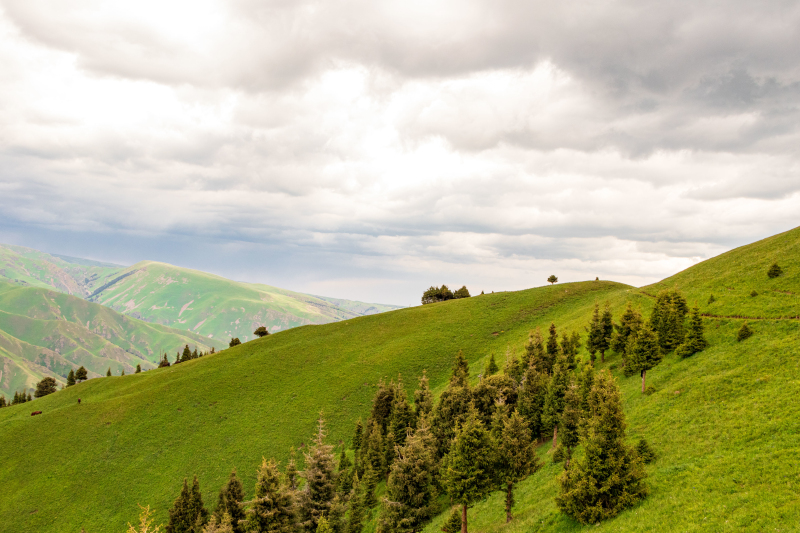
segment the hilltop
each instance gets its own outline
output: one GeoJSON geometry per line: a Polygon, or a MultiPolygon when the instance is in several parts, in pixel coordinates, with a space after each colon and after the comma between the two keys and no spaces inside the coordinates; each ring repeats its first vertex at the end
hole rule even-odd
{"type": "MultiPolygon", "coordinates": [[[[800,411],[793,393],[800,376],[800,320],[785,318],[798,314],[788,301],[760,297],[774,289],[788,296],[800,292],[799,230],[793,230],[699,264],[658,284],[639,289],[607,281],[565,284],[443,302],[332,323],[294,328],[180,365],[136,375],[91,380],[36,401],[43,415],[31,418],[29,405],[0,409],[0,517],[13,531],[119,531],[138,514],[137,503],[154,506],[163,522],[184,477],[198,475],[206,503],[212,505],[231,468],[237,467],[249,498],[252,494],[256,467],[263,455],[285,461],[289,447],[308,443],[318,411],[323,410],[330,426],[330,443],[349,442],[356,418],[366,416],[378,379],[402,375],[405,388],[412,392],[421,371],[426,368],[434,390],[441,390],[448,378],[453,357],[462,348],[470,364],[473,382],[492,351],[502,366],[507,351],[521,350],[530,329],[556,323],[561,331],[583,331],[595,303],[609,301],[616,319],[628,301],[648,315],[659,287],[678,287],[711,316],[704,319],[710,348],[684,361],[671,354],[647,376],[656,393],[642,396],[639,379],[622,377],[618,357],[611,354],[604,365],[616,375],[622,390],[630,440],[645,436],[658,453],[658,460],[647,468],[652,494],[640,505],[607,522],[591,527],[592,531],[748,531],[785,530],[800,513],[800,466],[796,461],[800,411]],[[745,314],[761,317],[750,321],[756,335],[741,343],[735,340],[745,314]],[[769,280],[765,270],[777,260],[786,274],[769,280]],[[729,294],[718,295],[719,287],[733,287],[729,294]],[[734,294],[760,293],[736,300],[734,294]],[[707,305],[711,290],[717,300],[707,305]]],[[[583,527],[557,511],[553,499],[557,491],[555,479],[564,466],[550,462],[547,443],[538,449],[547,466],[520,484],[515,522],[504,525],[501,497],[497,492],[471,510],[471,530],[488,532],[577,531],[583,527]]],[[[425,531],[438,531],[443,517],[438,517],[425,531]]]]}

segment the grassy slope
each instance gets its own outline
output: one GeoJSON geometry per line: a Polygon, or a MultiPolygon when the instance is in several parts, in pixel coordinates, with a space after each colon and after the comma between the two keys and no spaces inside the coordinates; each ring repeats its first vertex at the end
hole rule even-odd
{"type": "Polygon", "coordinates": [[[14,391],[32,388],[44,376],[54,377],[62,383],[69,369],[84,365],[92,376],[104,375],[109,366],[116,375],[123,370],[130,374],[138,363],[144,368],[153,367],[160,351],[167,350],[174,352],[187,343],[204,351],[213,346],[219,350],[224,344],[197,335],[154,324],[147,323],[122,315],[100,305],[55,291],[33,287],[22,287],[0,282],[0,356],[3,370],[0,374],[0,394],[12,397],[14,391]]]}
{"type": "Polygon", "coordinates": [[[156,262],[144,261],[118,273],[124,278],[92,296],[92,300],[131,316],[219,339],[240,338],[243,342],[253,338],[253,331],[260,326],[266,326],[273,332],[303,325],[326,323],[360,316],[358,302],[341,301],[340,306],[320,298],[264,285],[235,282],[215,275],[156,262]]]}
{"type": "Polygon", "coordinates": [[[79,531],[82,526],[89,533],[123,530],[124,522],[136,516],[138,503],[154,505],[163,520],[184,476],[198,474],[206,501],[210,503],[232,467],[237,467],[251,494],[256,466],[263,455],[285,459],[289,447],[308,440],[320,407],[331,424],[331,440],[349,439],[355,418],[366,415],[378,379],[401,372],[412,391],[423,368],[427,368],[434,387],[446,381],[454,354],[463,347],[476,375],[490,350],[502,355],[508,346],[520,347],[531,327],[555,321],[577,327],[596,299],[620,298],[630,287],[608,282],[588,282],[483,296],[407,309],[325,325],[298,327],[211,356],[173,367],[122,377],[96,379],[25,405],[0,410],[0,518],[17,532],[79,531]],[[29,417],[32,406],[45,412],[42,416],[29,417]]]}

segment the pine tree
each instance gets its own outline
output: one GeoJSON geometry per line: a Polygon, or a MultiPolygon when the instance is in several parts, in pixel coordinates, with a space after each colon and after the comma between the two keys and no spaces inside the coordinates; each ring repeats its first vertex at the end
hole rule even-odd
{"type": "Polygon", "coordinates": [[[562,332],[561,351],[567,358],[567,365],[570,370],[575,370],[577,367],[577,355],[581,346],[580,339],[580,335],[576,332],[572,332],[569,336],[566,332],[562,332]]]}
{"type": "Polygon", "coordinates": [[[494,426],[500,429],[500,438],[496,439],[497,447],[496,462],[494,470],[502,489],[506,491],[505,509],[506,513],[506,522],[513,520],[512,511],[515,502],[514,497],[514,485],[522,480],[540,468],[542,464],[535,452],[535,447],[531,439],[531,433],[525,419],[515,410],[510,417],[505,415],[505,410],[497,409],[495,417],[494,426]]]}
{"type": "Polygon", "coordinates": [[[162,368],[171,366],[170,365],[166,353],[164,353],[163,357],[158,366],[158,368],[162,368]]]}
{"type": "Polygon", "coordinates": [[[430,415],[433,409],[433,397],[429,387],[429,380],[424,369],[423,373],[419,380],[418,388],[414,393],[415,420],[418,421],[422,418],[430,415]]]}
{"type": "Polygon", "coordinates": [[[549,334],[545,349],[546,357],[544,362],[546,367],[545,369],[548,374],[552,374],[554,365],[559,354],[558,336],[555,324],[551,323],[549,327],[549,334]]]}
{"type": "Polygon", "coordinates": [[[522,363],[525,370],[534,365],[539,372],[548,373],[546,351],[545,353],[544,344],[539,327],[529,333],[529,338],[525,345],[526,354],[523,359],[522,363]]]}
{"type": "Polygon", "coordinates": [[[306,470],[302,473],[306,481],[301,499],[303,526],[310,531],[314,531],[322,517],[329,514],[335,497],[335,485],[334,458],[331,446],[325,443],[326,432],[324,426],[324,421],[320,415],[317,432],[314,443],[305,455],[306,470]]]}
{"type": "Polygon", "coordinates": [[[584,419],[588,418],[589,414],[589,399],[592,388],[594,384],[594,377],[595,375],[593,366],[590,364],[585,364],[578,378],[578,379],[581,413],[581,418],[584,419]]]}
{"type": "Polygon", "coordinates": [[[364,501],[365,497],[363,486],[358,477],[357,473],[353,473],[352,488],[350,499],[350,506],[347,526],[344,533],[361,533],[362,530],[366,512],[364,501]]]}
{"type": "Polygon", "coordinates": [[[387,434],[385,439],[383,448],[384,450],[384,459],[383,464],[385,465],[384,472],[384,478],[388,480],[389,469],[395,458],[395,449],[397,445],[395,443],[395,437],[394,432],[390,430],[387,434]]]}
{"type": "Polygon", "coordinates": [[[600,322],[600,335],[598,339],[597,349],[601,352],[601,363],[604,363],[604,356],[606,351],[611,347],[611,340],[614,330],[613,317],[610,304],[606,301],[600,322]]]}
{"type": "Polygon", "coordinates": [[[199,488],[199,483],[195,475],[193,482],[192,489],[189,488],[187,480],[184,479],[183,487],[180,494],[169,511],[169,522],[166,527],[166,533],[201,533],[208,516],[208,511],[204,508],[199,488]]]}
{"type": "Polygon", "coordinates": [[[149,506],[144,507],[139,505],[141,512],[139,517],[140,521],[138,528],[129,523],[128,524],[129,529],[127,533],[160,533],[162,525],[153,525],[154,520],[151,515],[154,513],[149,506]]]}
{"type": "Polygon", "coordinates": [[[567,367],[566,358],[562,355],[558,359],[554,368],[553,375],[549,383],[545,400],[542,418],[543,426],[544,431],[553,431],[553,440],[552,446],[555,448],[557,440],[558,427],[564,407],[564,397],[569,386],[570,386],[572,374],[567,367]]]}
{"type": "Polygon", "coordinates": [[[468,387],[469,370],[469,366],[463,354],[463,351],[459,350],[459,351],[454,362],[453,371],[450,380],[450,387],[468,387]]]}
{"type": "Polygon", "coordinates": [[[4,395],[0,395],[0,408],[6,407],[7,405],[4,395]]]}
{"type": "Polygon", "coordinates": [[[82,366],[76,371],[75,375],[75,379],[78,383],[82,381],[84,381],[88,379],[88,373],[86,369],[82,366]]]}
{"type": "Polygon", "coordinates": [[[296,465],[296,452],[294,447],[290,447],[289,460],[286,469],[286,480],[287,488],[291,491],[296,491],[298,487],[297,480],[298,475],[298,471],[296,465]]]}
{"type": "Polygon", "coordinates": [[[57,391],[57,383],[55,379],[51,377],[44,377],[41,381],[37,383],[36,389],[34,395],[37,399],[53,393],[57,391]]]}
{"type": "Polygon", "coordinates": [[[602,332],[600,320],[600,308],[599,303],[595,303],[591,319],[589,324],[586,328],[588,334],[586,347],[590,354],[590,358],[593,363],[596,359],[596,354],[599,350],[600,340],[602,336],[602,332]]]}
{"type": "Polygon", "coordinates": [[[689,330],[684,342],[677,348],[676,352],[680,357],[685,358],[693,355],[705,349],[709,345],[704,336],[704,328],[703,323],[698,306],[696,304],[691,312],[689,330]]]}
{"type": "Polygon", "coordinates": [[[392,464],[379,521],[379,530],[383,533],[401,533],[421,531],[433,514],[435,498],[432,488],[434,462],[431,450],[427,447],[422,433],[427,432],[428,428],[424,424],[413,434],[409,437],[404,447],[398,447],[396,460],[392,464]]]}
{"type": "Polygon", "coordinates": [[[365,472],[362,484],[363,486],[363,501],[365,509],[369,509],[375,506],[377,502],[375,491],[379,481],[378,473],[370,466],[368,466],[365,472]]]}
{"type": "Polygon", "coordinates": [[[364,443],[362,447],[360,456],[363,460],[361,466],[363,469],[372,468],[379,477],[383,477],[387,465],[385,464],[386,457],[385,446],[378,422],[373,421],[368,430],[364,443]]]}
{"type": "Polygon", "coordinates": [[[468,506],[483,498],[492,488],[493,479],[492,464],[492,442],[489,434],[480,420],[476,409],[472,406],[465,421],[457,430],[452,446],[442,462],[441,473],[442,482],[453,502],[462,506],[462,533],[467,533],[467,510],[468,506]]]}
{"type": "Polygon", "coordinates": [[[438,459],[447,454],[455,433],[457,425],[463,422],[467,415],[472,398],[472,393],[470,388],[451,384],[442,393],[433,411],[431,419],[431,432],[435,438],[438,459]]]}
{"type": "Polygon", "coordinates": [[[544,434],[544,424],[542,418],[550,378],[545,374],[539,371],[536,366],[531,365],[528,369],[518,395],[517,408],[525,420],[531,432],[531,436],[534,441],[540,440],[544,434]]]}
{"type": "Polygon", "coordinates": [[[359,418],[356,423],[356,427],[354,433],[353,441],[352,446],[353,444],[353,449],[357,452],[359,451],[362,445],[363,433],[363,425],[361,419],[359,418]]]}
{"type": "Polygon", "coordinates": [[[199,357],[198,352],[196,347],[192,352],[191,355],[191,359],[196,359],[199,357]]]}
{"type": "Polygon", "coordinates": [[[73,369],[70,369],[70,370],[67,377],[66,386],[69,387],[75,385],[76,383],[75,373],[73,369]]]}
{"type": "Polygon", "coordinates": [[[110,367],[109,367],[106,374],[106,377],[111,377],[112,375],[112,373],[110,367]]]}
{"type": "Polygon", "coordinates": [[[657,296],[655,305],[651,315],[650,323],[658,338],[659,345],[664,352],[670,352],[682,343],[685,334],[684,325],[685,317],[688,312],[688,306],[684,297],[676,290],[661,290],[657,296]]]}
{"type": "Polygon", "coordinates": [[[218,499],[217,507],[213,515],[218,523],[223,523],[223,515],[227,515],[230,519],[231,523],[231,528],[233,533],[244,533],[245,527],[239,522],[247,518],[243,503],[244,497],[244,493],[242,484],[233,469],[226,484],[220,491],[218,499]]]}
{"type": "Polygon", "coordinates": [[[333,533],[333,530],[329,524],[328,519],[323,516],[319,520],[316,529],[315,528],[316,533],[333,533]]]}
{"type": "Polygon", "coordinates": [[[373,399],[372,407],[370,415],[370,419],[378,424],[382,435],[385,436],[389,426],[396,387],[392,381],[388,386],[382,379],[378,384],[378,389],[373,399]]]}
{"type": "Polygon", "coordinates": [[[708,300],[708,303],[709,305],[715,302],[716,300],[713,294],[711,294],[708,300]]]}
{"type": "Polygon", "coordinates": [[[559,509],[584,524],[592,524],[617,515],[621,511],[634,505],[647,495],[648,490],[643,481],[646,475],[640,458],[625,443],[625,431],[626,425],[618,387],[610,373],[604,370],[597,377],[590,396],[591,417],[587,422],[586,432],[581,442],[585,451],[582,458],[571,463],[559,478],[560,492],[556,499],[559,509]]]}
{"type": "Polygon", "coordinates": [[[292,491],[282,486],[278,466],[273,458],[268,461],[264,458],[258,471],[255,492],[255,498],[249,503],[249,507],[246,512],[247,522],[247,531],[262,533],[293,533],[296,528],[295,502],[292,491]]]}
{"type": "Polygon", "coordinates": [[[644,463],[648,464],[655,460],[656,456],[649,444],[644,438],[640,438],[637,444],[636,448],[636,452],[641,459],[644,463]]]}
{"type": "Polygon", "coordinates": [[[495,374],[500,370],[498,366],[495,359],[493,351],[490,355],[490,359],[488,360],[484,370],[484,378],[495,374]]]}
{"type": "Polygon", "coordinates": [[[188,343],[184,348],[182,354],[180,358],[180,363],[188,361],[192,359],[192,354],[190,349],[189,348],[188,343]]]}
{"type": "Polygon", "coordinates": [[[31,395],[30,392],[27,395],[27,397],[25,401],[28,402],[32,401],[31,395]]]}
{"type": "Polygon", "coordinates": [[[614,327],[615,331],[612,337],[611,344],[611,349],[615,352],[622,355],[623,361],[623,365],[627,365],[627,349],[630,336],[636,333],[642,327],[643,321],[641,314],[638,310],[633,309],[632,305],[629,301],[625,311],[620,318],[620,324],[614,327]]]}
{"type": "Polygon", "coordinates": [[[339,458],[337,470],[337,480],[338,484],[337,491],[341,494],[348,495],[352,488],[352,474],[351,470],[353,465],[348,455],[344,446],[342,446],[341,452],[339,458]]]}
{"type": "Polygon", "coordinates": [[[782,275],[783,274],[783,270],[782,269],[777,263],[773,263],[769,269],[768,270],[767,274],[770,279],[778,277],[782,275]]]}
{"type": "Polygon", "coordinates": [[[753,332],[746,321],[745,321],[740,328],[737,333],[737,341],[740,342],[747,339],[753,335],[753,332]]]}
{"type": "Polygon", "coordinates": [[[139,364],[137,364],[135,371],[136,375],[137,374],[142,372],[141,365],[139,364]]]}
{"type": "Polygon", "coordinates": [[[516,357],[516,352],[508,348],[506,352],[506,363],[504,367],[504,375],[518,383],[521,381],[524,375],[525,369],[524,363],[516,357]]]}
{"type": "Polygon", "coordinates": [[[125,374],[125,370],[123,368],[121,371],[121,374],[119,375],[124,376],[127,374],[125,374]]]}
{"type": "Polygon", "coordinates": [[[462,512],[461,507],[457,506],[452,508],[451,513],[445,521],[442,527],[442,531],[445,533],[460,533],[462,530],[462,512]]]}
{"type": "Polygon", "coordinates": [[[216,515],[211,518],[209,522],[202,531],[202,533],[234,533],[232,518],[226,512],[219,519],[216,515]]]}
{"type": "Polygon", "coordinates": [[[389,430],[395,439],[387,439],[387,447],[395,445],[400,446],[404,445],[408,430],[414,426],[414,414],[411,407],[408,402],[407,395],[400,376],[398,376],[398,381],[393,400],[389,426],[389,430]]]}
{"type": "Polygon", "coordinates": [[[581,398],[579,386],[573,383],[567,390],[564,397],[564,408],[561,415],[560,425],[561,431],[561,444],[566,450],[567,467],[568,466],[573,450],[579,443],[579,430],[583,413],[581,406],[581,398]]]}
{"type": "Polygon", "coordinates": [[[632,340],[632,345],[631,352],[629,356],[629,365],[631,370],[640,372],[642,379],[642,391],[644,394],[645,388],[646,372],[659,364],[664,354],[659,346],[658,337],[648,323],[638,333],[632,340]]]}

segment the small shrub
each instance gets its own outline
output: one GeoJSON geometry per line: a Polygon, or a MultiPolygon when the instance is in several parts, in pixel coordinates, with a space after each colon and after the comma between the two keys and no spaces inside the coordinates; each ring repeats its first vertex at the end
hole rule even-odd
{"type": "Polygon", "coordinates": [[[636,445],[636,451],[640,458],[642,458],[644,463],[648,464],[656,459],[656,455],[647,441],[642,437],[636,445]]]}
{"type": "Polygon", "coordinates": [[[444,523],[441,530],[445,533],[461,533],[462,524],[461,509],[457,506],[452,509],[450,514],[448,518],[444,523]]]}
{"type": "Polygon", "coordinates": [[[740,342],[747,339],[753,335],[753,331],[745,321],[738,331],[737,336],[737,341],[740,342]]]}
{"type": "Polygon", "coordinates": [[[648,385],[645,390],[644,393],[646,395],[651,395],[657,391],[656,388],[651,385],[648,385]]]}
{"type": "Polygon", "coordinates": [[[751,297],[755,297],[758,296],[758,292],[755,290],[753,290],[750,294],[751,297]]]}
{"type": "Polygon", "coordinates": [[[716,300],[713,294],[711,295],[710,296],[708,302],[709,305],[715,302],[716,300]]]}
{"type": "Polygon", "coordinates": [[[773,264],[769,269],[767,273],[768,277],[772,279],[772,278],[776,278],[782,275],[783,274],[783,270],[782,269],[777,263],[773,263],[773,264]]]}
{"type": "Polygon", "coordinates": [[[553,463],[559,463],[565,460],[566,454],[564,447],[559,444],[554,451],[552,459],[553,459],[553,463]]]}

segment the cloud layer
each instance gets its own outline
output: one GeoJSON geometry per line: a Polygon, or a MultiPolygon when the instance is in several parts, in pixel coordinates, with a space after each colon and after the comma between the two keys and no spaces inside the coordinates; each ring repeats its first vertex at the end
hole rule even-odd
{"type": "Polygon", "coordinates": [[[643,285],[731,247],[795,226],[800,205],[800,119],[800,6],[790,2],[665,4],[661,2],[554,2],[196,1],[3,0],[0,23],[0,225],[7,241],[115,261],[157,259],[309,292],[412,305],[426,285],[466,283],[473,292],[540,286],[552,271],[564,281],[599,277],[643,285]]]}

